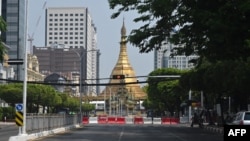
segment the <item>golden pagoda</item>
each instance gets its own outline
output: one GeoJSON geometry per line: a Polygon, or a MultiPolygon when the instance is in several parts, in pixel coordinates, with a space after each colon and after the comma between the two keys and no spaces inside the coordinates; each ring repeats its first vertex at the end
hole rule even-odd
{"type": "Polygon", "coordinates": [[[135,108],[139,101],[146,99],[146,93],[142,91],[141,87],[140,86],[137,82],[138,82],[134,71],[130,64],[127,52],[126,42],[127,43],[126,29],[123,20],[123,24],[121,30],[121,34],[120,49],[118,61],[113,69],[111,74],[111,78],[109,81],[109,85],[107,85],[100,95],[102,95],[106,101],[108,106],[112,108],[108,109],[114,111],[122,110],[122,109],[128,113],[136,110],[135,108]],[[114,76],[117,76],[122,78],[114,78],[114,76]]]}

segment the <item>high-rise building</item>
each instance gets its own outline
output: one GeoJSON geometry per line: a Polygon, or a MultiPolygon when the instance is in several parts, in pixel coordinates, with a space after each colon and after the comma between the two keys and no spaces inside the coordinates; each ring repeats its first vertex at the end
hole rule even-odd
{"type": "MultiPolygon", "coordinates": [[[[1,33],[1,37],[3,42],[8,46],[9,46],[8,55],[10,59],[24,59],[24,52],[26,44],[26,0],[2,0],[0,1],[1,5],[1,13],[3,18],[6,22],[8,26],[6,32],[1,33]]],[[[15,78],[13,79],[22,80],[24,79],[23,65],[17,65],[12,67],[14,67],[15,74],[15,78]]]]}
{"type": "MultiPolygon", "coordinates": [[[[91,84],[97,84],[98,73],[99,69],[97,65],[98,63],[99,52],[97,48],[97,32],[91,16],[87,8],[83,7],[51,7],[46,9],[46,24],[45,33],[46,31],[45,38],[45,46],[51,46],[53,49],[53,46],[59,46],[65,49],[76,50],[81,50],[76,52],[75,51],[75,55],[79,57],[80,60],[81,70],[80,74],[82,75],[82,79],[84,83],[91,84]]],[[[85,93],[93,95],[96,94],[98,88],[95,86],[89,86],[86,88],[84,88],[85,93]]],[[[73,67],[72,70],[73,72],[73,67]]]]}
{"type": "Polygon", "coordinates": [[[162,45],[160,49],[156,51],[155,49],[154,60],[154,69],[165,68],[176,68],[181,70],[193,68],[194,66],[194,64],[190,62],[190,60],[195,59],[199,58],[198,57],[197,55],[193,55],[187,56],[183,55],[171,56],[172,52],[175,47],[176,46],[172,44],[166,39],[165,43],[163,44],[162,45]]]}

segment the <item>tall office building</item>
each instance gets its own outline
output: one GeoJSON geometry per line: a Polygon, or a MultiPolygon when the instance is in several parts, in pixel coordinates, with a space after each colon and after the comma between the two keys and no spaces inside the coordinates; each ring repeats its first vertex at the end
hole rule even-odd
{"type": "Polygon", "coordinates": [[[172,51],[175,47],[176,46],[172,44],[166,39],[165,43],[163,45],[162,43],[161,49],[158,50],[154,52],[154,69],[165,68],[176,68],[181,70],[193,68],[194,66],[194,64],[190,62],[190,60],[198,58],[199,57],[195,55],[187,56],[183,55],[171,56],[172,51]]]}
{"type": "MultiPolygon", "coordinates": [[[[1,34],[2,41],[8,46],[9,46],[8,55],[10,59],[24,59],[24,51],[26,44],[26,0],[1,0],[0,2],[2,2],[1,7],[1,13],[3,18],[6,22],[8,26],[7,27],[7,31],[2,33],[1,34]]],[[[14,67],[15,74],[15,78],[13,79],[22,80],[24,79],[23,65],[17,65],[12,67],[14,67]]]]}
{"type": "MultiPolygon", "coordinates": [[[[96,28],[92,20],[92,18],[87,8],[83,7],[51,7],[46,9],[46,23],[45,46],[59,46],[65,49],[75,49],[80,51],[76,53],[81,61],[80,65],[82,69],[81,68],[82,79],[84,83],[91,84],[97,84],[98,73],[99,69],[97,65],[98,64],[98,58],[99,52],[97,49],[97,33],[96,28]]],[[[86,89],[88,90],[84,89],[89,94],[96,94],[96,86],[90,86],[86,89]]]]}

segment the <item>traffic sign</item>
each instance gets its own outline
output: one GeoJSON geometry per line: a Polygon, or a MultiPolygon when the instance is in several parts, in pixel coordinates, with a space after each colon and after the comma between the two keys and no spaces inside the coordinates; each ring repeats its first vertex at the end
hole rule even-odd
{"type": "Polygon", "coordinates": [[[15,121],[17,126],[23,126],[24,124],[23,120],[24,116],[23,118],[23,112],[19,111],[17,111],[15,117],[15,121]]]}
{"type": "Polygon", "coordinates": [[[10,65],[19,65],[23,64],[23,59],[8,59],[7,63],[10,65]]]}
{"type": "Polygon", "coordinates": [[[16,111],[23,111],[23,105],[24,104],[20,103],[15,105],[16,111]]]}

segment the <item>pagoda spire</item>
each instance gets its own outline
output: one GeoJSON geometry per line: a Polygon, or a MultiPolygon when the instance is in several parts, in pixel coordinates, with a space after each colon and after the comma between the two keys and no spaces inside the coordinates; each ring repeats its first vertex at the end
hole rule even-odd
{"type": "MultiPolygon", "coordinates": [[[[146,95],[142,90],[137,82],[137,78],[136,77],[135,72],[130,63],[127,51],[127,39],[125,23],[124,18],[123,21],[121,29],[121,34],[120,49],[118,59],[111,73],[111,80],[110,78],[109,84],[104,90],[101,94],[102,96],[105,92],[107,94],[105,95],[115,94],[119,93],[119,89],[123,86],[130,94],[132,94],[131,98],[132,97],[136,99],[145,99],[146,97],[146,95]],[[124,75],[125,77],[125,79],[112,79],[112,76],[116,76],[114,75],[124,75]],[[118,85],[116,84],[119,84],[120,83],[125,85],[118,85]],[[128,83],[135,83],[133,84],[126,84],[128,83]],[[111,85],[115,83],[116,85],[111,85]]],[[[109,98],[109,96],[108,96],[105,98],[109,98]]]]}

